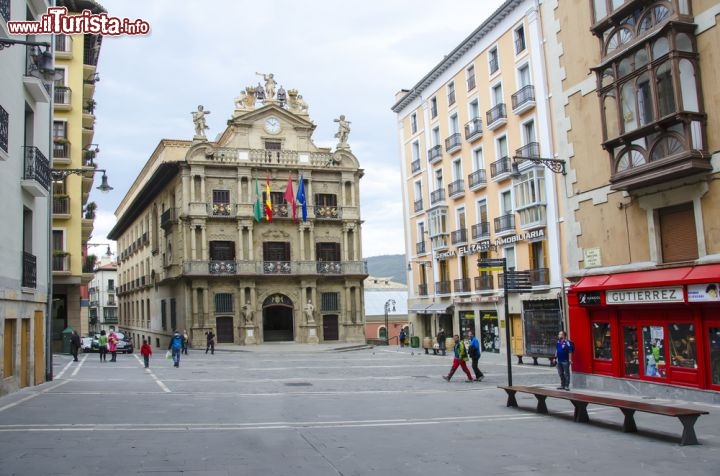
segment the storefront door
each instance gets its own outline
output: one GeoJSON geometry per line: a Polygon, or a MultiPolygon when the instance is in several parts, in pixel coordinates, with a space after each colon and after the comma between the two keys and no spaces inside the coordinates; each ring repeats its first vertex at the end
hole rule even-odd
{"type": "Polygon", "coordinates": [[[708,386],[710,389],[720,391],[720,320],[713,320],[707,322],[703,333],[705,341],[706,348],[709,355],[709,364],[706,369],[708,386]]]}

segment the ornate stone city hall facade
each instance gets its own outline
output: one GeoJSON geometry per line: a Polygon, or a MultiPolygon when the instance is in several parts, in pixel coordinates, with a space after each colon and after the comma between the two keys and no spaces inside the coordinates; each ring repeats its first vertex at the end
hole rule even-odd
{"type": "Polygon", "coordinates": [[[120,324],[137,342],[148,337],[154,347],[165,345],[174,328],[187,331],[193,346],[204,347],[207,331],[215,332],[217,343],[253,344],[271,341],[318,342],[364,342],[363,279],[368,275],[362,258],[359,183],[363,173],[347,142],[351,124],[339,115],[336,149],[317,147],[311,138],[316,125],[310,120],[307,104],[297,90],[278,88],[272,74],[262,74],[265,84],[247,88],[235,100],[235,108],[225,130],[212,142],[206,138],[205,116],[210,113],[201,106],[192,114],[196,132],[192,140],[161,140],[116,211],[117,223],[107,237],[118,242],[118,287],[120,324]]]}

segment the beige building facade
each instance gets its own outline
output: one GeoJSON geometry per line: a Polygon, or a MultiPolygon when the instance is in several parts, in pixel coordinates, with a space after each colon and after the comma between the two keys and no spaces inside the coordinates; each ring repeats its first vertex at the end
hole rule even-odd
{"type": "Polygon", "coordinates": [[[149,338],[154,346],[164,346],[173,329],[187,330],[193,346],[204,348],[206,332],[217,334],[217,343],[249,345],[271,341],[308,343],[329,342],[364,342],[363,281],[368,274],[362,257],[359,182],[363,172],[348,143],[349,124],[342,115],[336,119],[338,144],[334,149],[317,147],[313,141],[314,124],[309,117],[308,105],[297,90],[277,88],[273,74],[264,74],[265,86],[249,86],[238,96],[226,129],[213,142],[206,138],[205,110],[201,105],[193,115],[195,130],[193,140],[162,140],[117,209],[117,224],[107,237],[118,242],[118,272],[119,324],[136,339],[149,338]],[[272,220],[268,220],[267,208],[272,208],[272,220]]]}
{"type": "Polygon", "coordinates": [[[414,86],[399,93],[392,109],[397,115],[405,216],[406,248],[409,264],[409,309],[415,335],[434,338],[441,327],[450,335],[474,331],[480,338],[484,352],[506,352],[505,326],[510,326],[512,353],[519,356],[551,357],[554,351],[554,335],[565,326],[563,307],[564,283],[561,268],[564,247],[560,234],[561,207],[557,197],[564,178],[562,164],[555,155],[547,87],[543,24],[538,1],[507,1],[414,86]],[[509,272],[520,272],[531,286],[524,292],[511,292],[505,307],[504,276],[496,270],[479,269],[477,260],[505,258],[509,272]]]}
{"type": "Polygon", "coordinates": [[[720,167],[716,82],[720,70],[718,17],[720,6],[716,1],[622,1],[596,0],[583,2],[543,1],[548,28],[548,65],[558,153],[570,163],[566,193],[569,211],[566,222],[568,253],[566,275],[575,284],[569,289],[570,329],[579,351],[574,360],[575,377],[578,384],[623,390],[656,388],[663,392],[687,389],[720,390],[720,330],[718,293],[720,277],[720,187],[717,180],[720,167]]]}

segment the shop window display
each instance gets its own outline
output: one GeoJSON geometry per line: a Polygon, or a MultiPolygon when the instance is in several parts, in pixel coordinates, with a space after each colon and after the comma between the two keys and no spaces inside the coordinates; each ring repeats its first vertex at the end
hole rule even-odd
{"type": "Polygon", "coordinates": [[[594,322],[592,326],[594,353],[594,359],[611,360],[612,358],[611,333],[610,323],[606,322],[594,322]]]}
{"type": "Polygon", "coordinates": [[[666,378],[666,364],[664,356],[665,355],[664,328],[660,326],[645,326],[643,329],[643,344],[645,364],[645,376],[666,378]]]}
{"type": "Polygon", "coordinates": [[[637,326],[623,326],[623,333],[624,357],[625,376],[639,376],[639,362],[638,358],[639,352],[637,334],[637,326]]]}
{"type": "Polygon", "coordinates": [[[720,383],[720,327],[709,327],[709,347],[710,351],[711,377],[712,384],[719,385],[720,383]]]}
{"type": "Polygon", "coordinates": [[[693,324],[670,324],[670,357],[672,366],[687,368],[697,368],[696,353],[696,342],[693,324]]]}

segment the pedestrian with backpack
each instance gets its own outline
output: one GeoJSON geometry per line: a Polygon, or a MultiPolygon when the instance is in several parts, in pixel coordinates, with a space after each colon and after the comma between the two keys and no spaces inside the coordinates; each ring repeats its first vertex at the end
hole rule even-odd
{"type": "Polygon", "coordinates": [[[172,354],[172,358],[174,363],[174,367],[178,368],[180,361],[180,356],[182,351],[183,343],[183,338],[181,334],[176,330],[175,330],[172,338],[171,338],[168,350],[171,350],[172,354]]]}
{"type": "Polygon", "coordinates": [[[483,379],[484,375],[478,366],[478,362],[481,355],[480,347],[478,339],[474,335],[472,331],[468,331],[469,344],[468,347],[468,354],[472,362],[472,368],[475,375],[475,380],[479,382],[483,379]]]}
{"type": "Polygon", "coordinates": [[[455,334],[453,337],[455,342],[454,349],[454,360],[450,372],[442,378],[449,382],[457,368],[461,366],[467,377],[466,382],[474,382],[466,363],[469,359],[464,342],[460,340],[459,335],[455,334]]]}

